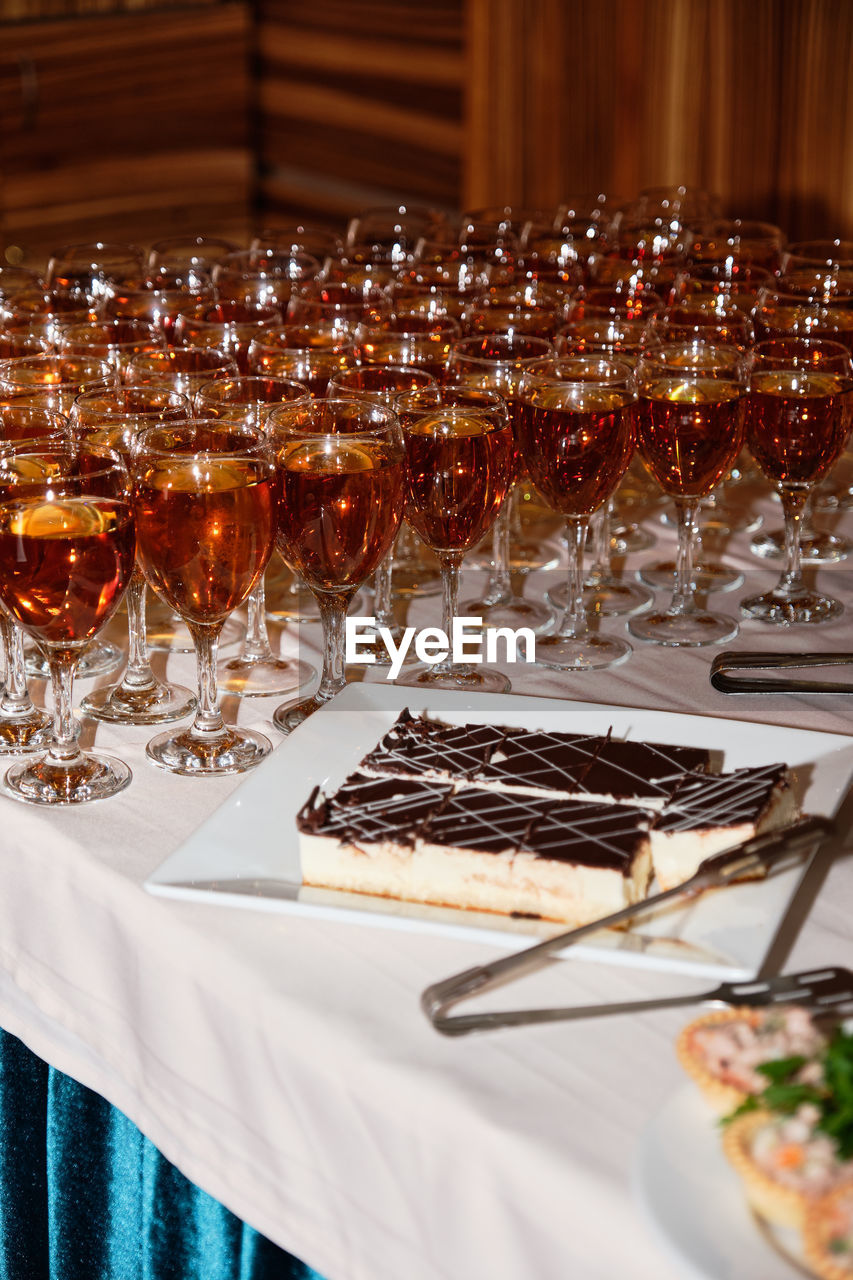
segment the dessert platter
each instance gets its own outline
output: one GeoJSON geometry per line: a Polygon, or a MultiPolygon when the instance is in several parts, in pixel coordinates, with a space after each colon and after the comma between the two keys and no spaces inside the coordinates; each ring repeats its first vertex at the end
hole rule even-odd
{"type": "MultiPolygon", "coordinates": [[[[353,684],[300,727],[146,882],[152,893],[433,933],[515,949],[610,913],[657,890],[688,879],[702,859],[740,842],[765,824],[782,825],[801,812],[831,818],[845,799],[853,777],[853,748],[848,737],[711,718],[562,700],[410,689],[378,684],[353,684]]],[[[749,977],[757,973],[809,869],[805,865],[675,903],[629,930],[600,931],[573,949],[577,955],[707,976],[749,977]]]]}

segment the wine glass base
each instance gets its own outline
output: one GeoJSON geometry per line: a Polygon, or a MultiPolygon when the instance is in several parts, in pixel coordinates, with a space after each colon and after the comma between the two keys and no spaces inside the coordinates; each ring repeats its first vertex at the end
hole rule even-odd
{"type": "MultiPolygon", "coordinates": [[[[165,608],[155,608],[149,605],[146,621],[147,648],[160,652],[187,653],[196,653],[191,634],[185,624],[178,615],[165,608]]],[[[239,641],[244,633],[244,629],[236,619],[229,617],[224,623],[219,638],[218,647],[222,649],[239,641]]],[[[81,674],[79,664],[74,678],[81,674]]]]}
{"type": "Polygon", "coordinates": [[[91,718],[108,723],[150,725],[177,720],[190,714],[196,709],[196,699],[191,690],[183,686],[153,680],[150,684],[135,689],[122,683],[97,690],[82,700],[80,710],[91,718]]]}
{"type": "MultiPolygon", "coordinates": [[[[89,646],[81,655],[75,668],[75,680],[82,678],[93,678],[108,674],[120,668],[125,660],[121,649],[110,643],[99,641],[89,646]]],[[[27,675],[40,679],[49,680],[50,676],[49,664],[41,652],[34,648],[25,652],[25,667],[27,675]]]]}
{"type": "MultiPolygon", "coordinates": [[[[848,539],[836,534],[816,531],[802,534],[800,546],[800,559],[814,563],[832,563],[848,557],[853,545],[848,539]]],[[[750,541],[750,551],[761,559],[782,560],[786,558],[785,538],[784,529],[774,529],[758,534],[750,541]]]]}
{"type": "Polygon", "coordinates": [[[219,776],[244,772],[254,767],[272,751],[272,744],[265,736],[254,731],[225,726],[220,734],[206,736],[189,729],[177,734],[165,733],[154,738],[147,744],[146,754],[153,763],[164,770],[183,776],[219,776]]]}
{"type": "Polygon", "coordinates": [[[735,638],[739,629],[737,621],[729,616],[696,610],[688,613],[657,612],[632,618],[628,624],[628,631],[634,638],[670,647],[698,647],[726,642],[735,638]]]}
{"type": "MultiPolygon", "coordinates": [[[[358,645],[358,651],[362,656],[359,665],[362,663],[379,667],[389,667],[401,659],[392,657],[384,640],[378,632],[366,631],[359,632],[358,645]]],[[[394,644],[399,645],[405,635],[405,628],[394,622],[388,629],[394,644]]],[[[402,666],[408,666],[419,661],[413,647],[410,647],[402,660],[402,666]]]]}
{"type": "Polygon", "coordinates": [[[275,727],[284,734],[288,735],[314,713],[324,706],[331,699],[322,699],[317,694],[297,702],[286,703],[276,709],[272,717],[275,727]]]}
{"type": "Polygon", "coordinates": [[[217,667],[217,684],[220,692],[245,697],[283,696],[291,693],[296,694],[314,680],[317,675],[316,669],[309,664],[299,660],[278,659],[271,655],[270,657],[254,658],[239,656],[221,661],[217,667]]]}
{"type": "MultiPolygon", "coordinates": [[[[694,565],[693,580],[694,590],[702,594],[731,591],[741,586],[744,581],[744,573],[722,563],[703,562],[694,565]]],[[[639,578],[646,585],[654,588],[672,591],[675,587],[677,574],[675,561],[658,561],[643,566],[637,572],[639,578]]]]}
{"type": "Polygon", "coordinates": [[[814,624],[831,621],[843,613],[844,607],[838,600],[812,592],[803,592],[790,600],[773,591],[762,595],[749,597],[741,601],[741,612],[744,617],[767,623],[785,626],[789,625],[814,624]]]}
{"type": "Polygon", "coordinates": [[[611,527],[610,545],[612,554],[621,556],[631,553],[646,550],[653,546],[656,540],[654,536],[639,525],[634,523],[618,524],[611,527]]]}
{"type": "Polygon", "coordinates": [[[503,693],[511,691],[511,682],[503,673],[496,669],[486,667],[455,664],[449,669],[440,670],[434,665],[419,664],[396,679],[394,684],[420,688],[439,689],[470,692],[503,693]]]}
{"type": "Polygon", "coordinates": [[[45,751],[49,746],[52,739],[52,717],[34,706],[29,711],[19,716],[14,715],[0,716],[0,755],[17,755],[45,751]]]}
{"type": "Polygon", "coordinates": [[[440,572],[428,565],[408,562],[399,565],[395,560],[393,568],[392,593],[393,598],[423,598],[438,595],[441,590],[441,581],[440,572]]]}
{"type": "Polygon", "coordinates": [[[13,765],[6,773],[3,785],[6,794],[25,803],[47,806],[67,806],[87,803],[111,797],[128,786],[132,776],[130,768],[116,757],[97,752],[86,752],[66,765],[55,761],[48,755],[13,765]]]}
{"type": "Polygon", "coordinates": [[[543,637],[536,641],[536,665],[563,671],[583,671],[609,668],[626,661],[633,651],[627,642],[593,633],[580,637],[572,637],[556,635],[543,637]]]}
{"type": "MultiPolygon", "coordinates": [[[[606,577],[599,582],[585,586],[583,593],[583,603],[587,613],[599,616],[625,616],[647,609],[653,601],[654,595],[650,590],[637,584],[622,581],[614,578],[606,577]]],[[[568,587],[566,582],[546,592],[546,598],[553,609],[559,613],[565,612],[568,602],[568,587]]]]}
{"type": "Polygon", "coordinates": [[[493,602],[484,599],[462,603],[458,614],[469,617],[480,618],[484,626],[492,628],[504,628],[517,629],[523,627],[529,628],[537,635],[553,623],[553,614],[545,605],[519,596],[508,594],[493,602]]]}
{"type": "Polygon", "coordinates": [[[553,570],[560,566],[560,556],[556,549],[540,542],[515,538],[510,540],[508,567],[511,573],[527,574],[544,570],[553,570]]]}

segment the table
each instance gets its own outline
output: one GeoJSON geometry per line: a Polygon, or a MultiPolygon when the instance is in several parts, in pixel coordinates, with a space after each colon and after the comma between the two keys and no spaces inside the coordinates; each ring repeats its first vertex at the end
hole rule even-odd
{"type": "MultiPolygon", "coordinates": [[[[482,945],[322,921],[156,899],[142,891],[144,878],[239,784],[239,779],[185,780],[160,773],[143,758],[149,730],[86,725],[83,739],[115,751],[131,764],[135,780],[120,797],[74,812],[44,812],[0,798],[0,1023],[44,1059],[94,1089],[122,1110],[188,1177],[329,1280],[520,1280],[606,1280],[683,1280],[684,1271],[663,1253],[636,1210],[630,1183],[635,1147],[644,1126],[682,1080],[671,1045],[686,1015],[674,1011],[450,1040],[437,1036],[418,1009],[418,994],[427,983],[495,955],[482,945]]],[[[707,680],[713,650],[665,650],[638,644],[628,663],[608,671],[572,677],[519,666],[511,671],[516,692],[667,709],[848,733],[850,712],[844,696],[732,697],[713,692],[707,680]]],[[[790,953],[790,967],[853,963],[853,869],[847,856],[832,864],[790,953]]],[[[574,961],[555,964],[536,976],[535,998],[549,1003],[628,998],[704,986],[686,979],[574,961]]],[[[849,611],[832,624],[791,632],[747,623],[732,648],[849,648],[853,584],[845,563],[820,568],[821,585],[845,598],[849,611]]],[[[779,568],[751,557],[743,535],[726,552],[750,577],[746,587],[712,601],[734,610],[739,596],[771,584],[779,568]]],[[[277,735],[269,720],[277,699],[238,705],[239,720],[277,735]]],[[[657,524],[658,547],[631,558],[634,565],[672,548],[672,535],[657,524]]],[[[298,651],[317,660],[318,632],[303,627],[298,651]]],[[[173,657],[168,675],[191,682],[192,659],[173,657]]],[[[435,620],[435,602],[421,602],[409,621],[435,620]]]]}

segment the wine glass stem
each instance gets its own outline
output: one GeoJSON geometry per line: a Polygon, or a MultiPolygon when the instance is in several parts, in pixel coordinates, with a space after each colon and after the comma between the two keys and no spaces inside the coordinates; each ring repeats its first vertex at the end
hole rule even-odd
{"type": "Polygon", "coordinates": [[[801,539],[803,519],[809,492],[806,488],[786,486],[780,487],[780,494],[784,516],[786,559],[786,567],[781,577],[777,589],[781,589],[788,593],[800,591],[803,587],[801,569],[801,539]]]}
{"type": "Polygon", "coordinates": [[[676,581],[669,612],[675,615],[685,615],[694,611],[694,567],[693,563],[699,503],[698,498],[678,496],[675,500],[677,519],[677,536],[676,581]]]}
{"type": "Polygon", "coordinates": [[[216,662],[219,637],[225,620],[211,624],[187,622],[196,649],[198,682],[198,706],[191,730],[193,737],[201,737],[208,741],[224,734],[224,723],[218,704],[216,673],[216,662]]]}
{"type": "Polygon", "coordinates": [[[374,613],[376,627],[383,626],[393,627],[394,623],[391,592],[392,584],[393,557],[397,539],[375,572],[374,579],[374,613]]]}
{"type": "Polygon", "coordinates": [[[352,589],[345,591],[333,592],[316,592],[323,629],[324,648],[321,680],[315,697],[321,701],[329,700],[346,686],[345,661],[345,622],[348,603],[356,591],[352,589]]]}
{"type": "Polygon", "coordinates": [[[569,517],[566,522],[566,532],[569,554],[566,607],[557,634],[563,638],[582,639],[588,635],[588,624],[583,598],[584,575],[583,568],[583,561],[588,525],[588,517],[569,517]]]}
{"type": "Polygon", "coordinates": [[[587,582],[600,583],[609,576],[610,566],[611,519],[613,508],[612,498],[600,508],[592,522],[593,540],[593,562],[587,582]]]}
{"type": "Polygon", "coordinates": [[[83,758],[77,740],[77,728],[72,712],[73,681],[77,663],[77,654],[66,646],[44,646],[49,667],[54,709],[53,735],[47,755],[52,762],[67,768],[83,758]]]}
{"type": "Polygon", "coordinates": [[[150,667],[146,628],[146,581],[138,564],[133,571],[126,595],[126,602],[128,617],[128,634],[129,638],[127,667],[121,681],[121,686],[135,690],[151,687],[157,682],[150,667]]]}
{"type": "Polygon", "coordinates": [[[247,631],[243,642],[241,657],[253,659],[274,659],[270,646],[265,617],[265,585],[262,577],[247,599],[247,631]]]}
{"type": "Polygon", "coordinates": [[[32,710],[33,705],[29,696],[26,679],[23,634],[21,630],[0,606],[0,640],[2,644],[5,661],[5,686],[0,705],[0,715],[5,717],[24,715],[32,710]]]}
{"type": "Polygon", "coordinates": [[[452,673],[454,669],[452,654],[453,623],[457,613],[460,572],[464,552],[443,550],[437,553],[441,564],[442,582],[442,622],[444,632],[451,644],[451,650],[447,657],[440,660],[433,667],[434,672],[438,674],[452,673]]]}
{"type": "Polygon", "coordinates": [[[496,603],[511,596],[511,579],[509,565],[510,543],[510,523],[511,517],[510,500],[505,500],[502,506],[494,526],[493,539],[493,555],[491,571],[485,603],[496,603]]]}

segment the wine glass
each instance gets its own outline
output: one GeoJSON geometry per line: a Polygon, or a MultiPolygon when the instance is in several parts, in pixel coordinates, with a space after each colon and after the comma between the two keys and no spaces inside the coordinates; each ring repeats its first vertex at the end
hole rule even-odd
{"type": "Polygon", "coordinates": [[[321,263],[315,258],[298,250],[293,252],[271,249],[249,249],[230,254],[213,267],[212,279],[220,299],[279,307],[283,315],[295,285],[314,278],[320,273],[321,263]]]}
{"type": "MultiPolygon", "coordinates": [[[[554,354],[552,344],[544,339],[518,334],[484,334],[461,339],[453,344],[448,359],[447,382],[495,390],[506,399],[513,431],[517,432],[516,390],[525,368],[531,360],[554,354]]],[[[513,590],[511,574],[510,529],[510,503],[504,503],[494,527],[492,565],[485,597],[462,605],[466,615],[482,617],[486,626],[517,628],[525,625],[538,632],[550,624],[552,615],[545,605],[524,598],[513,590]]],[[[518,450],[515,463],[517,472],[522,461],[518,450]]]]}
{"type": "Polygon", "coordinates": [[[219,378],[235,378],[239,373],[236,362],[228,355],[214,349],[190,347],[169,347],[168,349],[141,353],[133,356],[128,363],[125,373],[126,385],[151,386],[167,386],[174,391],[186,396],[192,401],[202,385],[219,378]]]}
{"type": "Polygon", "coordinates": [[[216,291],[210,282],[199,282],[191,289],[170,277],[158,276],[109,285],[104,304],[104,316],[108,318],[140,321],[148,324],[163,335],[167,344],[172,341],[178,315],[190,306],[212,304],[216,297],[216,291]]]}
{"type": "Polygon", "coordinates": [[[700,646],[732,639],[738,632],[737,622],[729,616],[701,610],[696,603],[693,558],[699,504],[725,477],[740,452],[744,436],[746,364],[743,354],[730,347],[698,342],[687,344],[669,344],[647,351],[638,363],[638,447],[649,470],[665,493],[674,499],[678,518],[677,576],[670,608],[631,618],[628,630],[634,637],[670,646],[700,646]]]}
{"type": "MultiPolygon", "coordinates": [[[[405,516],[439,559],[442,573],[444,634],[452,642],[457,611],[459,576],[464,556],[488,533],[509,491],[513,472],[514,441],[504,402],[496,392],[438,387],[404,394],[396,403],[405,442],[408,503],[405,516]]],[[[445,657],[432,664],[421,664],[397,677],[397,683],[422,687],[507,693],[511,682],[498,670],[455,660],[450,649],[445,657]]]]}
{"type": "MultiPolygon", "coordinates": [[[[220,662],[217,676],[220,688],[229,693],[247,697],[282,695],[296,691],[312,680],[317,672],[305,662],[277,657],[272,650],[266,625],[265,582],[262,576],[247,599],[247,628],[239,653],[220,662]]],[[[251,375],[234,379],[216,379],[200,388],[195,399],[195,410],[201,416],[215,418],[224,424],[264,428],[273,408],[282,404],[297,404],[310,398],[310,392],[298,381],[270,376],[251,375]]]]}
{"type": "Polygon", "coordinates": [[[8,611],[45,653],[49,663],[54,706],[53,738],[45,755],[13,765],[5,776],[5,791],[19,800],[42,805],[69,805],[109,797],[126,786],[132,774],[124,762],[100,753],[81,752],[72,711],[73,676],[79,654],[116,611],[130,580],[134,563],[134,525],[126,467],[113,455],[66,446],[53,446],[50,451],[9,455],[0,462],[0,597],[8,611]]]}
{"type": "MultiPolygon", "coordinates": [[[[119,682],[92,692],[82,701],[81,710],[95,719],[117,724],[155,724],[181,718],[195,709],[195,698],[185,686],[158,680],[150,666],[146,625],[146,583],[141,567],[136,563],[126,596],[129,641],[127,664],[119,682]]],[[[143,429],[160,423],[186,421],[192,412],[186,396],[161,388],[126,387],[120,389],[89,391],[78,396],[72,408],[71,423],[74,437],[93,448],[113,450],[129,466],[134,440],[143,429]]]]}
{"type": "MultiPolygon", "coordinates": [[[[621,550],[640,550],[651,544],[652,540],[635,522],[619,524],[614,532],[613,519],[619,487],[589,522],[594,561],[584,582],[584,603],[587,611],[605,617],[626,615],[646,608],[652,602],[653,594],[639,583],[626,581],[615,573],[612,564],[614,541],[621,550]]],[[[634,367],[642,352],[646,321],[611,317],[604,319],[588,319],[569,322],[557,334],[556,345],[559,356],[587,356],[615,359],[634,367]]],[[[549,603],[559,611],[565,610],[568,602],[567,583],[546,592],[549,603]]]]}
{"type": "Polygon", "coordinates": [[[65,246],[52,251],[44,278],[47,289],[62,291],[88,303],[98,303],[105,295],[111,283],[123,281],[144,274],[144,251],[136,245],[95,242],[90,244],[77,244],[65,246]]]}
{"type": "Polygon", "coordinates": [[[113,318],[62,327],[57,344],[60,355],[89,356],[105,360],[123,374],[131,357],[137,353],[166,348],[166,340],[163,331],[156,326],[143,320],[113,318]]]}
{"type": "Polygon", "coordinates": [[[299,325],[321,325],[325,330],[336,329],[348,336],[357,324],[391,314],[391,305],[387,294],[370,280],[360,285],[332,280],[326,281],[318,279],[296,287],[290,297],[285,318],[287,322],[299,325]]]}
{"type": "Polygon", "coordinates": [[[250,249],[271,249],[288,252],[304,252],[323,263],[327,258],[339,256],[343,249],[343,243],[339,236],[325,228],[308,224],[294,224],[290,226],[262,228],[252,239],[250,249]]]}
{"type": "Polygon", "coordinates": [[[328,399],[275,410],[268,421],[282,483],[277,547],[286,562],[297,568],[318,601],[323,624],[324,652],[321,682],[314,697],[278,708],[273,718],[277,727],[287,734],[346,685],[344,635],[347,606],[356,592],[389,553],[404,514],[405,460],[397,417],[384,406],[355,399],[328,399]]]}
{"type": "Polygon", "coordinates": [[[265,433],[260,429],[199,422],[185,425],[151,427],[142,432],[134,444],[133,471],[138,553],[147,581],[185,619],[196,646],[198,673],[198,705],[193,723],[188,729],[160,734],[148,743],[147,754],[156,765],[183,776],[222,775],[247,771],[269,753],[272,745],[263,734],[226,725],[217,704],[216,657],[220,631],[229,614],[243,603],[262,576],[274,545],[279,485],[265,433]]]}
{"type": "Polygon", "coordinates": [[[517,441],[532,481],[547,503],[565,518],[570,536],[570,558],[566,609],[548,633],[537,639],[536,662],[568,672],[610,667],[628,658],[632,649],[626,642],[591,632],[583,599],[583,556],[590,516],[611,498],[630,461],[634,447],[634,409],[636,395],[633,372],[626,362],[592,356],[538,360],[525,369],[518,387],[517,441]]]}
{"type": "Polygon", "coordinates": [[[208,283],[214,266],[229,254],[237,251],[239,245],[227,239],[200,235],[195,237],[175,236],[162,239],[152,245],[146,262],[152,277],[165,276],[179,280],[191,290],[208,283]]]}
{"type": "MultiPolygon", "coordinates": [[[[328,391],[329,397],[353,397],[394,408],[399,395],[414,390],[436,387],[436,380],[426,368],[408,366],[404,364],[364,364],[337,374],[330,382],[328,391]]],[[[374,579],[374,599],[373,604],[374,632],[365,636],[373,642],[374,662],[388,666],[393,660],[381,636],[382,627],[390,632],[395,642],[401,638],[404,629],[397,623],[394,613],[392,597],[393,578],[398,550],[407,530],[404,523],[389,555],[378,566],[374,579]]],[[[405,594],[431,595],[435,572],[416,551],[407,558],[408,575],[405,594]]]]}
{"type": "MultiPolygon", "coordinates": [[[[55,411],[68,416],[78,393],[89,389],[107,389],[118,385],[118,372],[108,362],[89,356],[41,355],[0,362],[0,394],[6,402],[29,405],[55,411]]],[[[96,641],[78,660],[76,674],[78,678],[96,677],[113,671],[121,665],[124,656],[118,647],[106,641],[96,641]]],[[[46,658],[37,648],[27,651],[27,670],[30,675],[45,679],[50,676],[46,658]]]]}
{"type": "Polygon", "coordinates": [[[248,374],[248,347],[261,329],[281,323],[281,313],[279,307],[224,300],[213,304],[204,304],[189,308],[179,314],[175,322],[174,337],[176,345],[215,349],[234,359],[241,374],[248,374]]]}
{"type": "MultiPolygon", "coordinates": [[[[22,631],[9,613],[0,606],[0,648],[2,652],[5,675],[0,703],[0,754],[20,754],[43,749],[48,742],[51,717],[33,704],[28,692],[22,631]]],[[[23,452],[62,446],[68,435],[68,421],[64,416],[49,409],[0,401],[0,454],[23,452]]]]}
{"type": "Polygon", "coordinates": [[[264,331],[253,339],[249,349],[248,362],[251,374],[288,378],[301,382],[315,397],[325,396],[331,378],[357,364],[355,343],[339,328],[312,323],[304,325],[285,325],[264,331]]]}
{"type": "Polygon", "coordinates": [[[772,591],[741,601],[743,616],[786,625],[827,621],[841,614],[842,604],[805,586],[801,575],[799,547],[800,527],[807,496],[840,457],[849,436],[853,411],[853,362],[847,349],[841,344],[821,339],[789,337],[758,343],[753,354],[747,425],[747,442],[755,461],[780,494],[785,519],[786,567],[772,591]]]}

